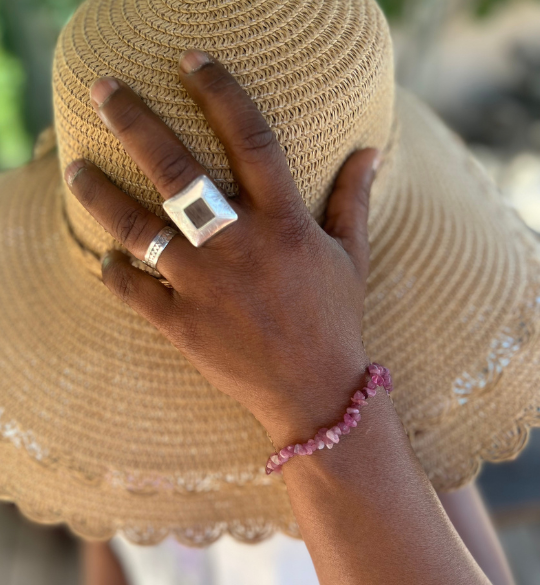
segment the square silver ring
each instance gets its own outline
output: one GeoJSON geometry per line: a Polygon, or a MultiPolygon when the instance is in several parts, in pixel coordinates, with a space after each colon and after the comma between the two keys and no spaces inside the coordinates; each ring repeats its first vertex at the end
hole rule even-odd
{"type": "Polygon", "coordinates": [[[206,175],[200,175],[181,191],[163,203],[163,208],[176,225],[194,246],[199,247],[216,234],[239,218],[222,193],[206,175]]]}

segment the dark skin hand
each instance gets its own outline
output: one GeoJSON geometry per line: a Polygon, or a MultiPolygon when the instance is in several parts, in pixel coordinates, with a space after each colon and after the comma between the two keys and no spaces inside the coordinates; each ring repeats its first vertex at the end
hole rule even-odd
{"type": "MultiPolygon", "coordinates": [[[[172,290],[133,266],[124,254],[115,251],[103,261],[103,283],[162,332],[215,387],[243,403],[264,425],[278,448],[313,436],[318,429],[340,419],[354,391],[363,385],[368,360],[362,344],[361,325],[369,258],[367,223],[369,194],[378,152],[370,149],[353,153],[340,170],[329,202],[324,230],[312,219],[296,187],[279,143],[254,103],[223,66],[215,59],[189,74],[181,68],[198,54],[189,50],[179,69],[180,80],[202,111],[211,127],[224,146],[241,195],[230,202],[240,218],[198,249],[176,235],[158,260],[158,270],[172,285],[172,290]]],[[[456,583],[484,585],[488,583],[451,524],[416,457],[389,397],[381,390],[364,409],[360,425],[333,450],[318,451],[310,457],[293,457],[282,469],[293,508],[322,585],[369,583],[406,585],[456,583]]],[[[108,79],[97,80],[90,91],[96,111],[166,200],[205,172],[174,134],[124,83],[108,79]]],[[[141,261],[153,237],[166,224],[116,187],[91,162],[75,161],[66,169],[66,179],[76,197],[104,228],[141,261]]]]}
{"type": "MultiPolygon", "coordinates": [[[[321,412],[326,418],[335,406],[335,396],[328,396],[328,388],[343,389],[336,415],[347,405],[349,389],[360,384],[367,364],[360,333],[369,253],[367,238],[353,226],[366,225],[367,207],[353,200],[360,189],[369,189],[376,150],[351,155],[334,189],[338,196],[330,208],[326,232],[314,221],[303,202],[277,139],[252,100],[218,61],[192,75],[182,75],[182,81],[224,145],[241,195],[230,202],[240,218],[197,250],[183,237],[175,237],[160,257],[157,268],[175,288],[167,289],[153,278],[132,267],[118,253],[104,266],[103,281],[109,288],[157,327],[214,386],[244,404],[270,431],[275,443],[283,446],[295,437],[311,433],[321,412]],[[291,415],[291,427],[282,428],[284,411],[291,415]],[[336,221],[347,205],[351,212],[346,221],[336,221]]],[[[91,96],[99,114],[165,199],[169,199],[205,171],[173,133],[124,83],[106,99],[102,98],[108,80],[95,83],[91,96]]],[[[150,241],[166,223],[116,188],[99,169],[86,161],[72,185],[73,192],[96,219],[136,257],[142,260],[150,241]]]]}

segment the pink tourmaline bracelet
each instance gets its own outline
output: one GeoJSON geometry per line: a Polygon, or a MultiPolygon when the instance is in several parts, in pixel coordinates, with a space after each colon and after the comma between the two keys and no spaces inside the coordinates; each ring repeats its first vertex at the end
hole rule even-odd
{"type": "Polygon", "coordinates": [[[303,444],[290,445],[271,455],[266,463],[266,473],[281,472],[283,464],[296,455],[312,455],[315,451],[326,448],[330,449],[339,442],[341,436],[349,434],[351,428],[356,427],[361,418],[360,409],[367,405],[367,398],[375,396],[377,387],[384,387],[388,395],[393,390],[392,379],[388,369],[376,363],[371,363],[367,369],[371,379],[361,391],[356,391],[351,400],[352,406],[348,407],[342,421],[330,429],[321,428],[314,437],[303,444]]]}

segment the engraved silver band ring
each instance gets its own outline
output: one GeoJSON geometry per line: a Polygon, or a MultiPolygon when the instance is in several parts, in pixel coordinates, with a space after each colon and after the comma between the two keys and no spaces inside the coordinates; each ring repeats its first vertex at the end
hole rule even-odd
{"type": "Polygon", "coordinates": [[[144,263],[154,269],[156,269],[158,260],[163,251],[174,236],[180,233],[172,227],[167,226],[161,229],[149,245],[145,255],[144,263]]]}

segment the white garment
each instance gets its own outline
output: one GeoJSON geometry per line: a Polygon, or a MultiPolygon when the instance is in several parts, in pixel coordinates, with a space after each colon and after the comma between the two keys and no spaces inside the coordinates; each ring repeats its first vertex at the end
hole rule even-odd
{"type": "Polygon", "coordinates": [[[121,536],[115,536],[111,541],[111,546],[122,564],[130,585],[318,585],[316,574],[306,546],[303,542],[281,534],[276,534],[269,539],[255,545],[238,542],[228,535],[223,536],[215,543],[203,549],[185,547],[170,537],[155,546],[146,547],[132,544],[121,536]]]}

